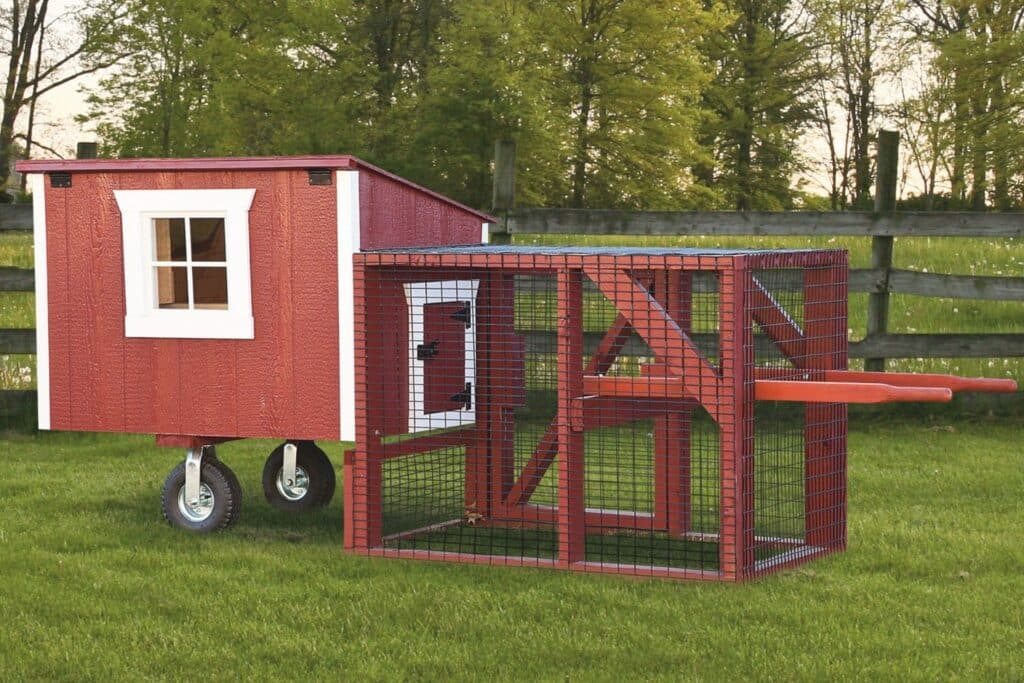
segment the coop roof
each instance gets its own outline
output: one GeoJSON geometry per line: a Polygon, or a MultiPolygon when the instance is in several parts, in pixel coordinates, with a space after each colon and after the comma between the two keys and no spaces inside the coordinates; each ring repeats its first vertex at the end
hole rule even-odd
{"type": "Polygon", "coordinates": [[[818,253],[836,250],[806,249],[755,249],[733,248],[694,248],[678,247],[660,248],[623,246],[609,247],[587,246],[506,246],[477,245],[473,246],[451,246],[379,249],[376,253],[405,254],[469,255],[478,254],[505,254],[521,256],[629,256],[665,257],[676,256],[701,257],[724,257],[769,254],[795,254],[818,253]]]}
{"type": "Polygon", "coordinates": [[[484,222],[496,223],[495,218],[352,156],[346,155],[307,155],[302,156],[246,157],[160,158],[130,159],[83,159],[69,160],[53,159],[23,160],[16,163],[16,170],[23,173],[49,173],[53,172],[74,173],[170,172],[178,171],[277,170],[326,168],[331,169],[366,170],[386,177],[478,217],[484,222]]]}

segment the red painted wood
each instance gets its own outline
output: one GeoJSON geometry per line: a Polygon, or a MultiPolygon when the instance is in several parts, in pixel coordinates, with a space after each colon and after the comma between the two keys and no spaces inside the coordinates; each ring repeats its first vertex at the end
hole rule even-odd
{"type": "Polygon", "coordinates": [[[426,414],[445,412],[462,408],[463,404],[452,400],[453,396],[464,391],[466,382],[465,364],[466,360],[466,324],[456,319],[456,315],[470,304],[470,302],[443,302],[423,305],[423,343],[437,354],[423,360],[423,409],[426,414]]]}
{"type": "MultiPolygon", "coordinates": [[[[805,537],[809,545],[844,548],[846,543],[847,437],[847,407],[845,403],[809,403],[805,410],[804,448],[805,452],[805,537]]],[[[806,269],[804,279],[805,327],[808,344],[804,366],[812,371],[809,376],[814,379],[825,371],[845,370],[847,366],[847,268],[844,253],[841,262],[833,266],[806,269]]]]}
{"type": "Polygon", "coordinates": [[[432,435],[415,437],[393,443],[381,444],[379,456],[382,459],[390,459],[410,456],[441,449],[470,445],[476,435],[476,428],[465,428],[432,435]]]}
{"type": "MultiPolygon", "coordinates": [[[[549,425],[534,451],[533,455],[523,468],[519,478],[509,492],[507,503],[512,506],[528,502],[549,468],[557,453],[558,444],[557,431],[557,417],[549,425]]],[[[627,318],[620,313],[602,338],[595,353],[584,370],[587,375],[606,372],[613,364],[632,333],[632,328],[627,318]]]]}
{"type": "Polygon", "coordinates": [[[616,306],[618,310],[629,317],[633,327],[673,372],[685,378],[706,410],[717,419],[717,398],[719,391],[719,381],[717,373],[707,362],[696,347],[675,322],[667,318],[663,308],[657,304],[643,286],[621,268],[599,269],[586,268],[587,274],[616,306]]]}
{"type": "Polygon", "coordinates": [[[878,383],[827,381],[822,382],[798,380],[757,380],[755,387],[755,396],[756,400],[802,402],[872,404],[895,402],[948,402],[952,399],[953,391],[945,387],[896,386],[878,383]]]}
{"type": "MultiPolygon", "coordinates": [[[[352,157],[344,155],[317,156],[243,157],[163,158],[70,160],[56,159],[20,160],[15,168],[24,173],[52,172],[91,173],[150,172],[215,171],[221,170],[244,171],[273,170],[303,170],[313,168],[352,169],[360,163],[352,157]]],[[[73,182],[78,180],[77,174],[73,182]]]]}
{"type": "Polygon", "coordinates": [[[583,434],[572,429],[570,418],[573,400],[582,394],[583,386],[582,362],[583,358],[583,274],[577,270],[558,271],[558,362],[558,478],[559,564],[567,567],[584,559],[586,550],[584,443],[583,434]]]}
{"type": "Polygon", "coordinates": [[[753,569],[755,544],[754,531],[754,381],[753,377],[754,359],[753,322],[746,304],[744,284],[749,281],[745,271],[739,267],[721,272],[719,280],[719,314],[722,390],[717,399],[717,420],[719,425],[720,499],[719,566],[724,580],[741,581],[753,569]]]}
{"type": "Polygon", "coordinates": [[[747,294],[752,317],[768,338],[772,340],[782,353],[795,364],[800,365],[801,359],[806,354],[804,334],[790,316],[756,278],[751,274],[747,294]]]}
{"type": "Polygon", "coordinates": [[[378,170],[361,167],[360,178],[360,216],[361,236],[360,245],[362,249],[376,249],[392,247],[413,247],[447,245],[469,245],[481,243],[482,222],[493,222],[490,217],[457,204],[378,170]]]}
{"type": "Polygon", "coordinates": [[[47,188],[51,342],[52,426],[57,429],[313,439],[337,438],[339,431],[335,190],[331,187],[309,186],[304,171],[193,172],[76,174],[72,189],[47,188]],[[112,189],[254,187],[256,194],[250,216],[250,247],[255,340],[124,339],[124,294],[120,215],[112,189]]]}
{"type": "MultiPolygon", "coordinates": [[[[291,261],[290,280],[291,336],[293,383],[292,402],[296,423],[292,426],[295,433],[325,434],[338,433],[340,401],[325,401],[324,396],[338,396],[339,358],[339,333],[337,296],[329,294],[338,291],[336,259],[328,257],[338,252],[337,224],[336,193],[327,188],[310,185],[304,172],[288,173],[290,204],[289,216],[303,215],[303,220],[291,219],[290,242],[291,261]],[[308,350],[329,349],[335,352],[328,355],[308,350]]],[[[343,397],[339,400],[349,401],[352,397],[343,397]]]]}

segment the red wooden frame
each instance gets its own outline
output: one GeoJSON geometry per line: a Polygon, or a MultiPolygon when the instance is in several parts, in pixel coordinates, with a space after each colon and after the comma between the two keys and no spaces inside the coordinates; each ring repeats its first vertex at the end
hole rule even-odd
{"type": "Polygon", "coordinates": [[[835,250],[787,252],[633,253],[611,250],[441,248],[356,254],[356,317],[357,383],[357,447],[346,459],[346,548],[373,555],[493,564],[553,567],[592,572],[737,581],[772,572],[845,548],[846,540],[846,402],[906,400],[948,400],[952,388],[1008,389],[1006,382],[873,374],[846,371],[846,253],[835,250]],[[385,443],[387,402],[379,389],[386,364],[373,338],[394,321],[375,302],[385,280],[391,283],[478,278],[477,310],[479,314],[475,426],[442,434],[385,443]],[[555,528],[558,550],[552,558],[387,546],[387,538],[408,538],[422,530],[382,536],[382,462],[449,446],[465,446],[465,519],[452,519],[425,528],[444,529],[475,520],[498,529],[555,528]],[[801,538],[759,537],[755,527],[755,404],[756,400],[805,402],[803,443],[805,536],[801,538]],[[515,333],[515,275],[549,274],[557,281],[557,413],[516,477],[514,411],[526,398],[520,389],[525,348],[515,333]],[[653,504],[651,513],[589,508],[586,503],[584,433],[641,419],[653,419],[653,504]],[[663,533],[672,538],[718,542],[717,569],[686,569],[592,561],[587,552],[588,536],[617,530],[663,533]],[[699,533],[692,529],[690,444],[693,414],[699,407],[718,424],[718,533],[699,533]],[[709,359],[692,340],[693,272],[714,271],[718,282],[718,357],[709,359]],[[584,283],[588,280],[616,307],[617,315],[584,365],[584,283]],[[805,269],[799,323],[759,279],[758,273],[775,268],[805,269]],[[655,357],[637,378],[608,375],[633,334],[646,343],[655,357]],[[557,460],[557,506],[538,505],[530,500],[553,463],[557,460]],[[788,366],[755,364],[755,329],[767,335],[788,366]],[[758,560],[762,548],[785,548],[783,555],[758,560]]]}

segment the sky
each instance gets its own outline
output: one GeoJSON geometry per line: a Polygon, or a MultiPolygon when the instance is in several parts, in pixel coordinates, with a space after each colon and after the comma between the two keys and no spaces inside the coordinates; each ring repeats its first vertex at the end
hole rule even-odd
{"type": "MultiPolygon", "coordinates": [[[[80,141],[94,141],[96,137],[93,131],[75,122],[75,116],[86,113],[87,107],[84,94],[79,90],[84,86],[95,86],[98,82],[100,77],[89,75],[48,92],[41,98],[36,108],[36,123],[34,137],[42,143],[53,148],[64,156],[73,156],[76,143],[80,141]]],[[[48,15],[55,19],[66,13],[78,3],[73,0],[50,0],[48,15]]],[[[18,122],[23,128],[27,119],[27,107],[18,122]]],[[[35,156],[53,156],[43,150],[36,150],[35,156]]]]}

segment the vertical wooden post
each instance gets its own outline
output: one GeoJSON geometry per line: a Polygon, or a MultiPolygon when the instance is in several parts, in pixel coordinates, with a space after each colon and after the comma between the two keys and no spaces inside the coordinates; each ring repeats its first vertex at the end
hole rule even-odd
{"type": "Polygon", "coordinates": [[[755,561],[754,496],[754,357],[753,322],[745,305],[746,285],[750,276],[747,262],[737,258],[728,268],[720,271],[719,292],[720,343],[722,390],[719,395],[720,522],[719,543],[719,565],[722,578],[731,581],[740,581],[752,570],[755,561]]]}
{"type": "Polygon", "coordinates": [[[76,158],[81,159],[93,159],[97,158],[98,150],[98,144],[95,142],[78,142],[76,148],[76,158]]]}
{"type": "Polygon", "coordinates": [[[507,214],[515,206],[515,178],[516,156],[516,141],[508,139],[500,139],[495,144],[494,173],[493,181],[492,210],[500,219],[500,224],[493,227],[491,231],[491,243],[506,244],[510,243],[510,236],[507,225],[507,214]]]}
{"type": "Polygon", "coordinates": [[[357,261],[354,266],[353,279],[354,323],[355,391],[351,398],[355,403],[356,447],[350,458],[346,453],[344,474],[346,499],[344,509],[344,548],[359,551],[366,551],[382,544],[383,515],[382,502],[382,476],[380,434],[382,384],[376,374],[380,372],[383,358],[379,337],[381,328],[380,295],[380,275],[357,261]],[[367,301],[368,296],[373,296],[372,302],[367,301]]]}
{"type": "MultiPolygon", "coordinates": [[[[898,179],[899,132],[880,130],[878,139],[875,205],[875,213],[880,215],[895,211],[898,179]]],[[[888,325],[889,303],[889,277],[892,265],[894,237],[890,236],[877,236],[872,239],[872,253],[871,262],[872,268],[883,270],[882,291],[870,294],[868,307],[867,338],[887,333],[888,325]]],[[[865,369],[869,371],[885,371],[885,358],[867,358],[865,362],[865,369]]]]}
{"type": "MultiPolygon", "coordinates": [[[[805,410],[804,447],[805,461],[805,541],[810,545],[837,550],[846,546],[846,497],[847,405],[843,403],[807,403],[805,410]]],[[[848,343],[846,330],[848,291],[846,258],[843,254],[840,264],[806,269],[804,276],[804,327],[807,346],[802,369],[811,370],[810,379],[819,379],[823,371],[846,369],[848,360],[848,343]]]]}
{"type": "MultiPolygon", "coordinates": [[[[692,426],[692,410],[688,401],[687,406],[680,411],[659,416],[654,419],[654,505],[655,527],[677,537],[691,530],[691,489],[690,434],[692,426]]],[[[692,271],[666,270],[658,273],[655,280],[655,295],[666,311],[685,334],[692,334],[692,271]]],[[[668,359],[658,359],[662,373],[667,366],[668,359]]]]}
{"type": "Polygon", "coordinates": [[[583,341],[582,270],[560,270],[557,275],[558,289],[558,345],[558,414],[557,418],[558,436],[558,482],[559,498],[558,517],[559,539],[559,564],[565,568],[585,558],[585,498],[584,439],[583,432],[574,430],[571,418],[573,399],[581,397],[583,386],[583,341]]]}

